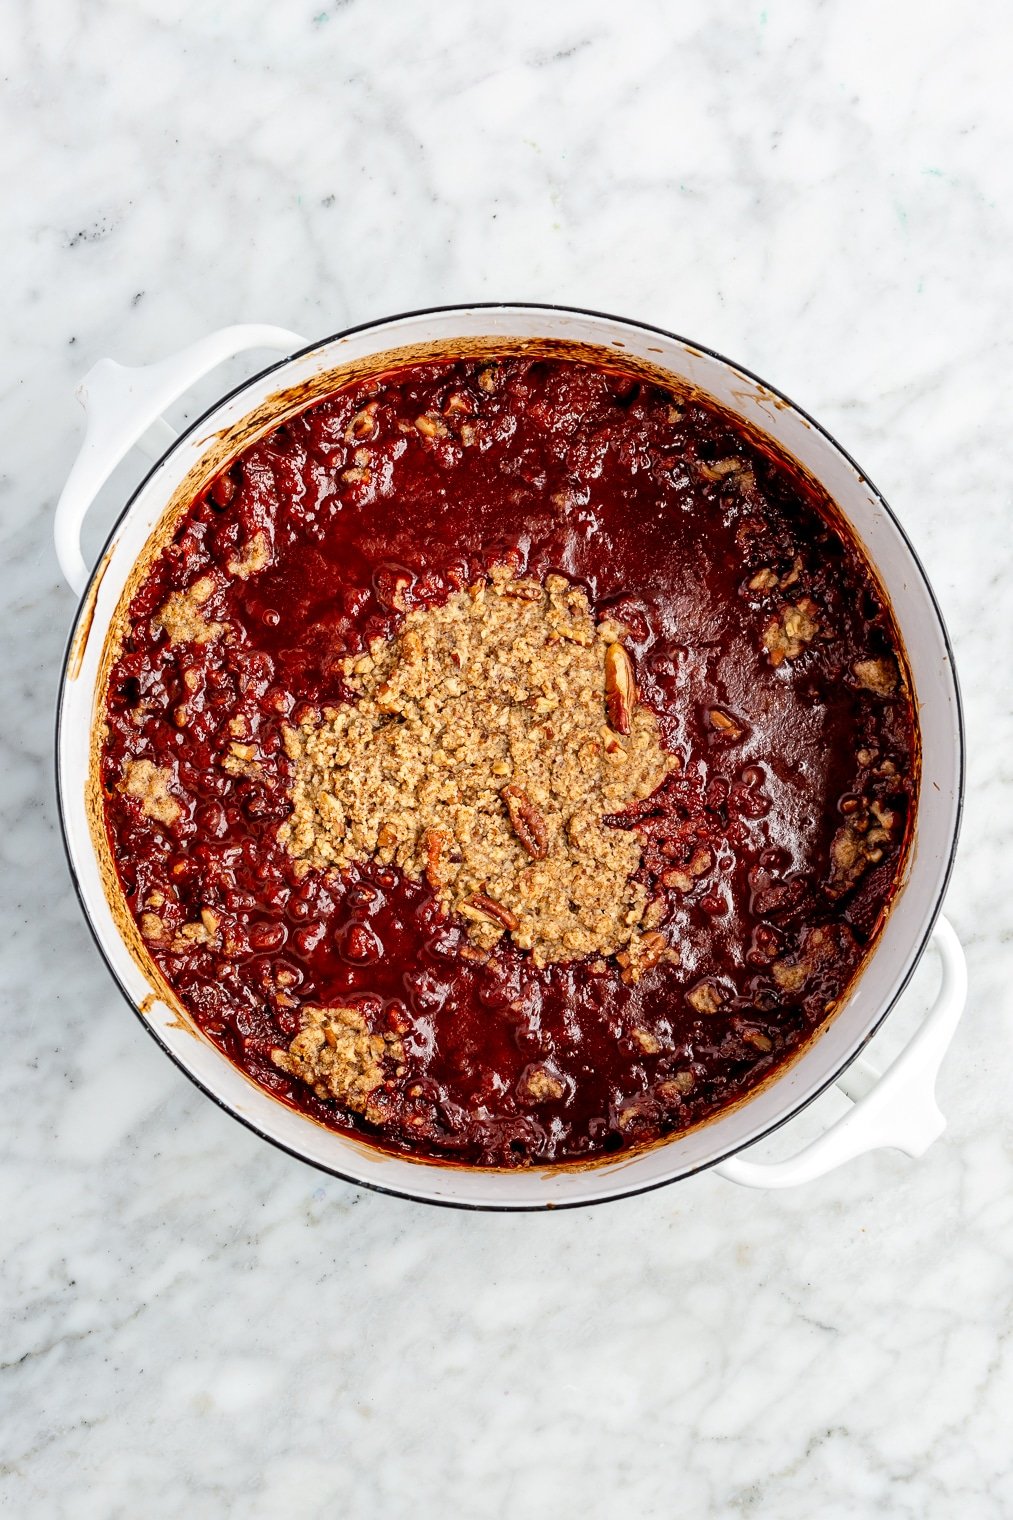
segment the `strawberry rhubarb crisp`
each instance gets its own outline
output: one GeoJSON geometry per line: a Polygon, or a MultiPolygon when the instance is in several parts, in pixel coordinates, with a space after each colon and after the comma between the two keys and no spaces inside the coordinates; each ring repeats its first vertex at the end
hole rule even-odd
{"type": "Polygon", "coordinates": [[[711,1116],[775,1070],[835,1012],[878,930],[903,866],[917,781],[917,730],[900,640],[873,574],[830,503],[792,462],[705,400],[585,362],[508,356],[420,364],[349,385],[292,416],[233,461],[172,523],[114,625],[95,771],[112,865],[143,950],[198,1027],[278,1099],[387,1148],[479,1166],[572,1163],[651,1143],[711,1116]]]}

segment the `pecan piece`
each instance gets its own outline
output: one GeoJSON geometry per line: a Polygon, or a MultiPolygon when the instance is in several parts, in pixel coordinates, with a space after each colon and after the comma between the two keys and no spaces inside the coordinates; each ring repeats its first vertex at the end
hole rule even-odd
{"type": "Polygon", "coordinates": [[[616,960],[620,968],[621,979],[626,985],[636,984],[644,973],[667,959],[677,961],[677,956],[669,947],[665,936],[657,931],[651,931],[632,939],[628,949],[617,953],[616,960]]]}
{"type": "Polygon", "coordinates": [[[716,483],[730,477],[738,483],[739,480],[752,484],[753,472],[746,462],[736,457],[727,457],[712,461],[698,460],[695,465],[696,473],[707,483],[716,483]]]}
{"type": "Polygon", "coordinates": [[[435,891],[446,885],[447,879],[445,855],[452,845],[453,841],[448,831],[431,827],[422,834],[422,850],[424,861],[424,873],[429,886],[435,891]]]}
{"type": "Polygon", "coordinates": [[[376,430],[377,426],[375,415],[379,404],[378,400],[373,400],[354,415],[344,435],[346,442],[350,443],[371,437],[376,430]]]}
{"type": "Polygon", "coordinates": [[[672,887],[683,893],[691,892],[695,880],[710,871],[713,859],[710,849],[705,846],[698,846],[687,863],[680,867],[672,867],[662,872],[661,879],[663,886],[672,887]]]}
{"type": "Polygon", "coordinates": [[[705,981],[699,984],[686,994],[687,1001],[698,1014],[708,1015],[717,1013],[724,1001],[723,993],[711,983],[705,981]]]}
{"type": "Polygon", "coordinates": [[[545,595],[540,584],[534,581],[524,580],[515,580],[505,583],[500,594],[507,598],[540,603],[545,595]]]}
{"type": "Polygon", "coordinates": [[[389,863],[398,841],[398,831],[394,825],[388,821],[384,821],[379,827],[377,837],[377,849],[385,859],[385,863],[389,863]]]}
{"type": "Polygon", "coordinates": [[[512,827],[523,847],[533,859],[540,860],[546,858],[548,847],[548,835],[545,821],[524,790],[515,784],[509,784],[502,788],[500,794],[506,805],[512,827]]]}
{"type": "Polygon", "coordinates": [[[412,628],[405,631],[401,639],[402,656],[406,663],[413,664],[419,663],[424,659],[425,651],[421,637],[417,630],[412,628]]]}
{"type": "Polygon", "coordinates": [[[633,710],[638,699],[631,658],[621,642],[613,642],[607,648],[605,658],[605,678],[606,706],[609,723],[614,731],[624,735],[630,733],[633,710]]]}
{"type": "Polygon", "coordinates": [[[777,588],[784,590],[797,583],[800,578],[802,568],[802,561],[799,556],[795,556],[789,569],[780,575],[771,567],[765,567],[756,573],[749,581],[749,589],[765,591],[777,588]]]}
{"type": "Polygon", "coordinates": [[[690,1069],[683,1069],[673,1074],[670,1078],[659,1084],[658,1090],[663,1099],[670,1102],[682,1099],[692,1090],[695,1084],[695,1075],[690,1069]]]}
{"type": "Polygon", "coordinates": [[[724,736],[731,740],[736,740],[742,737],[742,730],[732,717],[721,708],[710,709],[709,715],[712,726],[724,736]]]}
{"type": "Polygon", "coordinates": [[[508,908],[483,893],[475,893],[468,900],[468,905],[483,916],[501,924],[506,929],[511,932],[519,928],[519,921],[514,913],[508,908]]]}

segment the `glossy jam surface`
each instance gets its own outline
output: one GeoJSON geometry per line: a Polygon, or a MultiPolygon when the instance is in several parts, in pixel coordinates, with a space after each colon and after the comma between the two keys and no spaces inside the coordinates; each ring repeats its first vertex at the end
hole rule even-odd
{"type": "Polygon", "coordinates": [[[902,863],[917,780],[917,741],[891,617],[863,560],[807,478],[712,407],[585,364],[508,358],[420,365],[335,393],[248,450],[185,514],[136,593],[107,688],[101,770],[108,838],[124,895],[165,978],[205,1033],[266,1089],[325,1123],[395,1149],[477,1166],[573,1161],[641,1146],[711,1115],[762,1079],[834,1011],[887,907],[902,863]],[[343,875],[298,869],[276,836],[291,807],[283,726],[352,697],[342,680],[341,658],[397,631],[407,609],[437,605],[505,560],[529,578],[559,572],[585,587],[595,613],[626,625],[641,700],[650,704],[681,769],[615,825],[639,830],[643,882],[664,903],[660,931],[678,955],[627,984],[614,961],[585,960],[539,968],[510,944],[476,957],[462,925],[443,915],[428,887],[368,860],[343,875]],[[356,1007],[373,1030],[397,1032],[404,1056],[383,1087],[381,1124],[366,1123],[277,1068],[270,1053],[291,1043],[304,1005],[356,1007]],[[159,613],[171,596],[213,579],[199,615],[228,629],[227,637],[171,639],[159,613]],[[174,817],[160,822],[122,784],[138,760],[170,776],[174,817]],[[561,1076],[559,1095],[534,1099],[526,1079],[544,1064],[561,1076]],[[805,638],[784,653],[784,615],[801,605],[805,638]],[[855,669],[895,670],[893,689],[871,689],[855,669]],[[268,546],[262,567],[237,576],[253,542],[268,546]]]}

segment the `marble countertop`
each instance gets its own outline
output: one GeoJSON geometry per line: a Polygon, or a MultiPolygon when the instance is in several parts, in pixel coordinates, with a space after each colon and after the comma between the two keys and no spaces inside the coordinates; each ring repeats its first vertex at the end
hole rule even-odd
{"type": "MultiPolygon", "coordinates": [[[[1013,576],[1008,378],[1013,352],[1009,273],[1013,192],[1009,8],[983,0],[967,25],[952,8],[900,3],[531,4],[388,4],[73,0],[8,16],[0,143],[5,209],[0,529],[3,545],[2,977],[4,1033],[0,1159],[0,1501],[17,1517],[305,1516],[732,1516],[999,1520],[1013,1513],[1013,1100],[1010,637],[1013,576]],[[274,1152],[206,1101],[166,1060],[119,999],[82,922],[60,847],[51,776],[55,679],[74,605],[51,551],[53,506],[81,435],[74,383],[99,356],[143,363],[233,320],[274,321],[314,337],[392,311],[441,302],[507,298],[561,301],[647,318],[730,354],[796,398],[836,434],[887,493],[926,563],[950,625],[966,700],[971,765],[964,837],[946,908],[968,950],[971,1003],[939,1083],[949,1131],[920,1162],[880,1152],[798,1191],[756,1194],[710,1176],[598,1210],[518,1218],[446,1212],[354,1190],[274,1152]]],[[[93,545],[139,467],[121,470],[97,513],[93,545]]],[[[900,1019],[916,1017],[933,984],[926,966],[900,1019]]]]}

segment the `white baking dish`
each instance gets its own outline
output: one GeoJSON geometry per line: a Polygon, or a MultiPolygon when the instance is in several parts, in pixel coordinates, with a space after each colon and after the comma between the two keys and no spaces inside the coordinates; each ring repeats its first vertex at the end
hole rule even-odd
{"type": "Polygon", "coordinates": [[[888,1145],[918,1156],[944,1128],[934,1097],[935,1075],[965,1002],[966,980],[962,952],[950,926],[938,916],[956,845],[963,787],[963,738],[958,690],[947,635],[927,579],[901,527],[876,489],[831,437],[787,399],[732,363],[669,333],[614,317],[553,307],[492,305],[418,312],[353,329],[313,345],[279,328],[231,327],[152,367],[128,370],[106,359],[93,368],[78,391],[89,417],[86,438],[56,512],[58,561],[80,601],[60,686],[57,733],[57,778],[61,818],[71,871],[93,934],[122,992],[162,1047],[205,1093],[260,1135],[308,1162],[357,1183],[437,1203],[504,1209],[570,1206],[602,1201],[668,1183],[711,1165],[733,1180],[759,1186],[782,1186],[811,1179],[865,1150],[888,1145]],[[447,1166],[390,1155],[325,1128],[278,1102],[240,1073],[160,992],[153,976],[126,946],[103,887],[100,854],[86,808],[86,783],[103,643],[129,575],[177,491],[192,494],[217,463],[307,399],[307,388],[330,387],[332,373],[405,349],[418,358],[442,344],[482,340],[580,343],[650,364],[704,392],[781,445],[825,486],[867,551],[891,602],[908,654],[921,723],[922,776],[913,843],[904,882],[872,954],[839,1012],[779,1076],[732,1109],[656,1148],[577,1169],[530,1169],[502,1172],[447,1166]],[[932,937],[941,956],[943,979],[935,1004],[902,1054],[881,1076],[859,1054],[894,1005],[932,937]],[[89,572],[80,553],[80,525],[97,491],[132,445],[139,444],[159,456],[118,520],[96,568],[89,572]],[[160,417],[200,376],[232,355],[264,347],[287,356],[230,393],[178,438],[160,417]],[[737,1154],[783,1123],[835,1081],[855,1102],[847,1114],[789,1162],[757,1163],[737,1154]]]}

